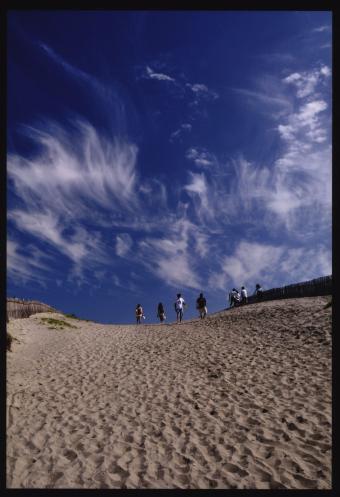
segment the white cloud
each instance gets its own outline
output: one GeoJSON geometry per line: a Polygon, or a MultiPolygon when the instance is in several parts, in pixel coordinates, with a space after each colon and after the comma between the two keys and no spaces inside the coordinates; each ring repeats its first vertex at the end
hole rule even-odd
{"type": "Polygon", "coordinates": [[[329,67],[324,65],[318,69],[311,71],[307,71],[299,73],[293,73],[283,79],[283,82],[295,86],[297,90],[296,94],[298,98],[303,98],[308,96],[314,93],[318,84],[324,79],[322,78],[327,78],[331,75],[331,71],[329,67]]]}
{"type": "Polygon", "coordinates": [[[40,148],[42,152],[33,159],[26,159],[20,156],[11,154],[8,157],[8,170],[10,178],[14,181],[15,187],[27,203],[37,205],[48,205],[59,213],[61,209],[70,216],[74,211],[76,198],[76,206],[84,208],[87,216],[86,204],[91,201],[104,207],[122,205],[131,211],[135,206],[135,194],[137,177],[136,168],[137,146],[114,139],[111,141],[98,135],[96,131],[90,124],[78,121],[75,125],[75,130],[67,135],[60,127],[45,122],[45,131],[27,127],[25,131],[40,148]]]}
{"type": "Polygon", "coordinates": [[[197,214],[201,220],[208,219],[212,216],[213,204],[210,202],[211,198],[210,188],[207,181],[206,177],[204,173],[195,173],[189,172],[190,181],[183,188],[191,198],[197,214]]]}
{"type": "MultiPolygon", "coordinates": [[[[183,191],[187,193],[191,199],[188,212],[194,213],[197,217],[198,222],[205,226],[208,231],[239,224],[247,224],[255,229],[259,224],[271,234],[285,233],[289,238],[315,237],[319,230],[329,230],[331,207],[331,148],[327,143],[329,139],[326,127],[325,131],[317,119],[324,106],[320,101],[303,104],[296,114],[287,117],[288,123],[280,124],[278,130],[284,141],[281,153],[274,163],[260,166],[241,157],[231,160],[224,164],[216,160],[213,170],[208,168],[204,174],[190,172],[188,181],[183,187],[183,191]],[[315,134],[320,133],[319,138],[315,134]]],[[[187,156],[194,160],[200,156],[195,149],[189,149],[187,156]]]]}
{"type": "Polygon", "coordinates": [[[57,249],[75,264],[74,274],[79,277],[86,259],[86,266],[100,264],[110,259],[103,244],[99,233],[84,226],[88,221],[100,226],[102,217],[102,210],[106,211],[106,223],[108,218],[107,211],[114,215],[123,209],[127,217],[135,218],[135,211],[140,203],[137,187],[137,175],[136,168],[137,146],[115,139],[111,141],[98,135],[95,129],[87,123],[77,121],[75,131],[67,134],[57,126],[46,123],[44,131],[30,128],[25,130],[39,147],[39,153],[34,157],[29,159],[13,154],[8,155],[8,175],[17,194],[24,205],[8,211],[9,220],[15,224],[19,230],[27,232],[57,249]]]}
{"type": "Polygon", "coordinates": [[[253,100],[258,103],[271,106],[277,106],[285,109],[290,106],[289,100],[285,97],[283,97],[258,91],[244,89],[238,88],[240,89],[234,89],[234,91],[249,98],[250,101],[253,100]]]}
{"type": "Polygon", "coordinates": [[[151,236],[144,239],[139,243],[138,262],[148,269],[148,271],[156,276],[163,282],[177,289],[186,288],[200,289],[202,284],[202,270],[206,265],[206,258],[212,245],[209,234],[205,230],[204,226],[200,227],[188,219],[186,208],[180,203],[178,206],[178,213],[175,219],[169,220],[162,232],[161,237],[151,236]]]}
{"type": "Polygon", "coordinates": [[[294,126],[290,124],[284,125],[280,124],[277,128],[281,136],[284,140],[290,140],[294,139],[295,130],[294,126]]]}
{"type": "Polygon", "coordinates": [[[329,25],[323,25],[319,27],[313,29],[313,32],[323,32],[327,31],[325,32],[331,31],[331,26],[329,25]]]}
{"type": "Polygon", "coordinates": [[[317,233],[318,224],[320,230],[329,229],[331,216],[331,170],[330,119],[327,102],[321,96],[320,90],[330,75],[330,70],[326,65],[320,68],[299,73],[293,73],[284,79],[285,83],[292,84],[296,91],[297,103],[297,108],[286,116],[278,126],[278,132],[285,145],[280,156],[274,163],[273,187],[267,197],[267,208],[276,214],[289,232],[299,238],[304,234],[317,233]]]}
{"type": "Polygon", "coordinates": [[[201,232],[197,229],[197,230],[193,231],[193,235],[195,243],[195,250],[200,257],[203,258],[207,255],[212,247],[211,246],[211,242],[210,237],[207,233],[203,233],[201,232]]]}
{"type": "Polygon", "coordinates": [[[175,131],[170,135],[170,139],[169,140],[170,142],[174,142],[176,140],[181,140],[182,136],[183,138],[184,133],[189,133],[192,129],[192,125],[188,123],[184,123],[175,131]]]}
{"type": "Polygon", "coordinates": [[[131,237],[128,233],[123,233],[116,236],[116,254],[121,257],[124,257],[130,250],[132,246],[133,242],[132,238],[131,237]]]}
{"type": "Polygon", "coordinates": [[[322,100],[312,101],[307,103],[301,107],[299,112],[296,116],[302,123],[302,125],[311,126],[313,125],[315,120],[315,116],[327,108],[327,103],[322,100]]]}
{"type": "MultiPolygon", "coordinates": [[[[309,211],[314,213],[316,209],[323,213],[322,217],[323,221],[330,216],[331,206],[331,148],[329,144],[330,136],[330,127],[327,116],[324,112],[329,108],[326,101],[320,98],[311,100],[307,91],[306,97],[298,106],[297,110],[286,117],[285,122],[278,126],[278,131],[286,146],[281,155],[275,162],[274,177],[275,181],[274,188],[269,192],[267,205],[269,209],[276,213],[279,217],[290,230],[304,224],[305,230],[308,225],[316,225],[311,222],[309,211]]],[[[301,102],[301,95],[297,87],[297,96],[301,102]]],[[[298,80],[295,76],[292,80],[298,80]]],[[[305,76],[304,80],[309,78],[305,76]]]]}
{"type": "Polygon", "coordinates": [[[193,147],[189,149],[188,149],[186,153],[186,158],[193,161],[198,166],[202,166],[204,167],[209,166],[213,166],[217,161],[215,155],[209,152],[205,149],[200,147],[201,148],[197,148],[193,147]]]}
{"type": "Polygon", "coordinates": [[[71,227],[67,225],[63,225],[61,219],[53,212],[45,208],[44,212],[35,210],[25,211],[17,209],[9,211],[8,218],[16,224],[17,228],[21,231],[26,232],[47,243],[55,249],[59,250],[62,254],[69,258],[80,270],[86,259],[86,265],[89,266],[94,263],[103,263],[107,259],[98,233],[89,233],[82,227],[78,225],[71,227]],[[69,235],[65,235],[65,230],[69,231],[69,235]]]}
{"type": "Polygon", "coordinates": [[[280,124],[277,128],[282,139],[289,143],[289,148],[284,157],[286,157],[294,152],[294,156],[299,155],[301,160],[301,155],[296,152],[303,150],[304,152],[312,147],[313,143],[322,143],[327,141],[328,137],[328,133],[325,124],[319,114],[327,109],[328,107],[327,103],[323,100],[313,100],[315,101],[310,101],[300,106],[297,112],[290,114],[287,119],[285,124],[280,124]]]}
{"type": "Polygon", "coordinates": [[[31,282],[35,282],[44,287],[46,285],[45,280],[50,279],[49,273],[51,272],[51,257],[36,247],[29,245],[25,247],[9,237],[7,239],[7,275],[19,284],[25,284],[31,282]]]}
{"type": "MultiPolygon", "coordinates": [[[[84,83],[87,87],[96,92],[96,96],[98,99],[98,96],[105,100],[105,105],[109,104],[112,105],[120,106],[119,100],[112,86],[109,87],[104,85],[96,78],[90,74],[76,67],[72,64],[67,61],[60,55],[48,45],[44,43],[37,43],[40,47],[54,62],[60,66],[72,77],[78,81],[76,82],[84,83]]],[[[119,112],[122,110],[117,108],[116,110],[119,112]]]]}
{"type": "Polygon", "coordinates": [[[278,247],[257,243],[241,242],[233,256],[225,258],[223,269],[227,276],[229,276],[234,282],[255,279],[261,276],[265,272],[275,271],[279,259],[283,251],[283,247],[278,247]]]}
{"type": "MultiPolygon", "coordinates": [[[[67,133],[58,126],[46,125],[43,130],[27,129],[39,152],[33,157],[25,158],[15,154],[8,155],[8,174],[10,182],[21,202],[16,208],[8,210],[10,223],[49,245],[68,258],[74,264],[68,280],[88,283],[84,268],[90,268],[94,276],[102,274],[102,267],[108,267],[111,260],[103,236],[92,227],[118,229],[114,244],[110,241],[111,252],[146,269],[162,281],[178,289],[185,287],[199,289],[210,273],[210,288],[226,289],[230,283],[253,285],[255,280],[274,282],[279,273],[283,279],[292,272],[292,282],[330,272],[329,252],[321,246],[314,247],[314,241],[329,229],[331,204],[331,152],[328,121],[329,105],[319,92],[319,86],[329,82],[330,70],[326,65],[315,71],[292,73],[275,88],[274,80],[266,78],[258,90],[237,90],[256,103],[258,109],[277,119],[278,136],[282,139],[280,154],[272,163],[258,164],[241,156],[222,163],[213,152],[201,147],[189,147],[185,157],[202,170],[188,173],[186,184],[181,184],[177,210],[168,205],[168,191],[164,179],[139,177],[137,166],[138,149],[134,144],[112,137],[103,137],[88,123],[80,122],[74,123],[74,131],[67,133]],[[236,232],[251,234],[275,238],[278,233],[288,241],[281,246],[245,240],[234,251],[230,251],[227,238],[236,232]],[[305,243],[311,242],[311,249],[297,246],[299,241],[305,243]],[[220,271],[215,271],[216,263],[220,265],[220,271]],[[294,90],[295,101],[288,87],[294,90]]],[[[43,278],[45,273],[37,265],[45,260],[28,249],[29,258],[26,262],[20,247],[12,244],[9,249],[10,274],[43,278]]],[[[198,100],[205,95],[214,98],[207,86],[202,84],[188,85],[190,91],[198,100]]],[[[169,76],[148,67],[147,77],[162,81],[176,81],[169,76]]],[[[173,140],[192,130],[191,124],[185,123],[172,134],[173,140]]],[[[122,279],[113,274],[112,283],[123,288],[122,279]]]]}
{"type": "Polygon", "coordinates": [[[251,295],[258,281],[265,289],[275,287],[278,283],[280,286],[311,279],[332,273],[331,261],[331,252],[322,246],[313,247],[309,248],[305,246],[295,247],[290,247],[284,244],[278,246],[255,242],[241,241],[232,254],[225,256],[220,263],[220,269],[210,276],[209,284],[210,288],[218,288],[226,292],[234,286],[238,288],[243,284],[251,295]]]}
{"type": "Polygon", "coordinates": [[[155,79],[161,81],[166,81],[175,82],[175,79],[163,73],[157,73],[152,70],[148,65],[146,68],[146,76],[151,79],[155,79]]]}
{"type": "MultiPolygon", "coordinates": [[[[153,178],[140,182],[139,191],[143,194],[144,208],[147,204],[152,210],[154,205],[157,205],[159,211],[160,209],[167,210],[167,203],[168,199],[167,188],[163,182],[156,178],[153,178]]],[[[151,223],[153,221],[150,219],[151,223]]]]}
{"type": "Polygon", "coordinates": [[[190,288],[200,288],[200,282],[195,272],[193,265],[193,258],[189,251],[188,236],[185,225],[178,223],[170,232],[166,238],[157,239],[155,238],[147,238],[139,243],[140,251],[142,255],[142,262],[147,269],[161,280],[171,286],[181,288],[185,287],[190,288]]]}
{"type": "Polygon", "coordinates": [[[210,89],[204,84],[197,84],[199,83],[193,84],[187,83],[186,86],[194,93],[196,98],[200,99],[209,100],[215,100],[219,98],[219,97],[218,93],[210,89]]]}
{"type": "Polygon", "coordinates": [[[330,77],[331,75],[331,71],[329,67],[327,66],[322,66],[320,70],[320,72],[323,76],[330,77]]]}
{"type": "Polygon", "coordinates": [[[271,119],[278,120],[292,112],[293,104],[291,96],[287,94],[286,88],[280,79],[271,75],[266,74],[254,81],[254,87],[250,89],[246,88],[231,88],[232,91],[241,97],[239,101],[247,106],[251,106],[253,110],[266,116],[271,119]]]}
{"type": "Polygon", "coordinates": [[[205,177],[204,173],[190,173],[191,178],[191,182],[183,188],[189,192],[197,193],[200,197],[202,197],[206,196],[207,190],[207,186],[205,177]]]}

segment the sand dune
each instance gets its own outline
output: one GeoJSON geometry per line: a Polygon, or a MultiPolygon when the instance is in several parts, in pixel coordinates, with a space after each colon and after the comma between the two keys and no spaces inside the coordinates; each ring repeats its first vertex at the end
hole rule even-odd
{"type": "Polygon", "coordinates": [[[26,319],[9,321],[9,331],[19,340],[7,356],[7,488],[150,488],[331,489],[331,308],[324,309],[327,297],[311,297],[267,302],[222,312],[206,318],[180,324],[152,325],[104,325],[74,320],[55,314],[38,314],[26,319]],[[65,320],[77,328],[50,329],[42,321],[43,316],[65,320]]]}

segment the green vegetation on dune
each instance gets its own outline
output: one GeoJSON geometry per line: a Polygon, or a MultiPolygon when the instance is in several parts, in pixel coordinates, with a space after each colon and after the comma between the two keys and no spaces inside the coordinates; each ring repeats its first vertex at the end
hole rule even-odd
{"type": "Polygon", "coordinates": [[[51,318],[41,318],[41,322],[42,320],[43,324],[46,324],[53,325],[49,328],[52,329],[64,329],[64,327],[74,328],[77,329],[77,327],[70,324],[65,321],[51,318]]]}
{"type": "Polygon", "coordinates": [[[91,322],[90,320],[84,319],[78,317],[74,314],[73,313],[71,314],[64,314],[66,318],[77,319],[75,320],[82,321],[91,322]]]}

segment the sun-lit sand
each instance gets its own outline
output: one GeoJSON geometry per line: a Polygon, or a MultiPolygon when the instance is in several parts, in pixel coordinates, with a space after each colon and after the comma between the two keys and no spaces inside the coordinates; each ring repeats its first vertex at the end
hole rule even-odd
{"type": "Polygon", "coordinates": [[[202,320],[162,325],[105,325],[75,320],[56,314],[36,314],[29,318],[9,321],[9,330],[17,339],[7,357],[7,488],[159,488],[330,489],[331,482],[331,308],[325,308],[326,296],[265,302],[221,312],[202,320]],[[42,317],[52,317],[66,321],[77,328],[49,329],[42,317]]]}

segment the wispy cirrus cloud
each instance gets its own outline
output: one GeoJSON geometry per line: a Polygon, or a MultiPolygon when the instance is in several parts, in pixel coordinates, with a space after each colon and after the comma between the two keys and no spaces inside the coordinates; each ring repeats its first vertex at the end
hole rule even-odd
{"type": "Polygon", "coordinates": [[[7,238],[7,269],[8,277],[12,279],[19,284],[26,284],[32,282],[36,283],[43,287],[46,287],[46,281],[52,279],[52,269],[50,264],[54,259],[38,248],[31,244],[25,247],[10,237],[7,238]]]}
{"type": "Polygon", "coordinates": [[[282,96],[274,94],[269,94],[265,92],[253,90],[238,88],[233,89],[233,90],[243,96],[248,97],[249,101],[253,100],[254,101],[261,104],[271,106],[276,106],[285,108],[290,107],[290,101],[286,96],[282,96]]]}
{"type": "Polygon", "coordinates": [[[86,89],[88,89],[95,93],[97,98],[99,97],[104,100],[106,105],[109,103],[115,110],[121,121],[123,117],[124,112],[121,106],[121,102],[112,84],[110,85],[106,85],[97,78],[84,70],[80,69],[76,66],[68,61],[51,47],[45,43],[39,41],[38,45],[50,59],[54,61],[58,65],[70,76],[78,83],[84,84],[86,89]]]}
{"type": "Polygon", "coordinates": [[[211,89],[209,89],[207,85],[200,83],[190,84],[192,83],[187,83],[185,87],[189,88],[194,95],[196,99],[192,103],[196,105],[200,103],[200,101],[213,101],[219,98],[219,96],[217,92],[211,89]]]}
{"type": "Polygon", "coordinates": [[[189,123],[182,123],[179,128],[172,133],[171,134],[169,140],[172,143],[177,141],[181,141],[184,135],[190,133],[192,129],[192,125],[189,123]]]}
{"type": "Polygon", "coordinates": [[[312,30],[314,32],[330,32],[331,30],[331,26],[329,25],[324,25],[317,27],[312,30]]]}
{"type": "MultiPolygon", "coordinates": [[[[192,98],[190,103],[193,105],[197,105],[201,102],[206,102],[213,101],[219,98],[219,94],[214,90],[210,88],[204,83],[194,83],[186,82],[185,78],[183,74],[181,74],[177,77],[171,76],[165,72],[160,72],[156,71],[148,65],[142,70],[142,78],[147,79],[169,82],[173,83],[184,91],[186,90],[190,92],[192,98]]],[[[172,95],[183,97],[183,92],[179,92],[172,95]]],[[[158,62],[157,65],[161,65],[158,62]]]]}
{"type": "Polygon", "coordinates": [[[299,98],[303,98],[308,96],[315,92],[317,85],[322,82],[323,79],[331,76],[331,71],[329,67],[324,65],[318,69],[311,71],[295,72],[283,79],[284,83],[295,86],[297,90],[296,95],[299,98]]]}
{"type": "MultiPolygon", "coordinates": [[[[95,278],[110,277],[115,285],[123,287],[122,280],[117,274],[104,273],[117,255],[121,263],[135,264],[146,269],[149,274],[173,287],[198,289],[208,280],[211,288],[226,288],[231,282],[251,285],[256,278],[275,282],[276,275],[290,272],[296,280],[330,272],[330,250],[316,243],[318,234],[329,231],[331,202],[331,157],[329,119],[329,104],[323,94],[331,75],[330,69],[325,65],[312,70],[294,71],[282,78],[266,77],[253,88],[234,90],[242,97],[247,97],[254,105],[253,109],[264,112],[275,120],[275,129],[281,141],[280,154],[270,163],[258,164],[255,159],[245,159],[243,155],[225,160],[213,151],[194,145],[186,149],[185,157],[196,169],[185,171],[181,185],[172,187],[160,179],[142,176],[138,163],[138,147],[128,140],[102,134],[86,121],[80,120],[71,123],[68,130],[51,123],[25,128],[26,135],[33,140],[37,152],[26,158],[18,154],[8,154],[8,175],[11,185],[20,201],[9,210],[9,222],[19,230],[50,246],[69,260],[72,268],[68,275],[70,281],[88,285],[92,281],[85,269],[90,269],[95,278]],[[255,241],[264,231],[270,240],[280,232],[287,242],[280,245],[255,241]],[[306,255],[317,263],[312,269],[304,262],[302,244],[308,240],[312,247],[306,255]],[[228,232],[235,230],[240,241],[236,247],[228,243],[228,232]],[[168,201],[170,196],[178,200],[176,208],[168,201]]],[[[146,78],[169,83],[168,87],[182,86],[189,96],[188,101],[210,102],[216,100],[218,94],[203,84],[192,84],[168,74],[165,68],[155,71],[147,65],[146,78]]],[[[33,263],[24,264],[19,246],[11,244],[9,257],[12,274],[28,277],[44,258],[36,255],[33,263]]],[[[87,75],[66,64],[54,54],[48,54],[68,72],[88,83],[96,85],[87,75]]],[[[191,137],[192,125],[185,121],[173,134],[172,139],[176,140],[184,133],[191,137]]]]}
{"type": "Polygon", "coordinates": [[[167,235],[160,238],[152,237],[147,237],[139,243],[140,259],[141,263],[152,273],[160,279],[167,282],[171,286],[199,289],[202,284],[198,275],[198,269],[192,249],[194,246],[201,254],[205,253],[204,246],[204,238],[200,238],[201,234],[198,229],[198,238],[196,238],[196,227],[183,215],[173,224],[169,224],[167,235]]]}
{"type": "Polygon", "coordinates": [[[185,155],[188,160],[192,160],[197,166],[206,167],[212,166],[216,164],[217,162],[215,155],[208,151],[208,150],[201,147],[191,147],[186,151],[186,155],[185,155]]]}
{"type": "Polygon", "coordinates": [[[45,124],[45,131],[31,128],[24,129],[41,151],[34,157],[29,159],[15,154],[8,154],[8,177],[22,204],[8,210],[8,218],[19,230],[27,232],[57,249],[80,269],[86,260],[86,265],[102,263],[109,258],[98,229],[89,227],[89,223],[100,227],[102,218],[108,219],[107,211],[114,216],[123,210],[132,217],[139,204],[136,164],[137,149],[135,145],[117,140],[110,141],[97,133],[95,129],[88,123],[78,121],[68,133],[56,125],[45,124]]]}
{"type": "MultiPolygon", "coordinates": [[[[329,80],[329,68],[323,66],[317,70],[305,71],[302,86],[294,86],[296,94],[288,98],[281,94],[286,84],[299,79],[293,73],[284,79],[278,89],[279,99],[286,103],[286,97],[289,102],[281,116],[273,116],[278,121],[277,130],[281,140],[281,152],[273,163],[258,165],[255,161],[245,160],[242,156],[223,163],[215,157],[213,175],[207,170],[204,176],[190,173],[188,182],[182,189],[192,194],[197,217],[202,221],[202,211],[209,212],[210,224],[227,225],[241,219],[247,223],[255,223],[260,215],[264,225],[272,231],[276,225],[286,229],[290,236],[299,236],[300,232],[309,233],[315,232],[316,224],[311,215],[317,205],[319,210],[323,212],[321,225],[328,230],[331,205],[331,164],[330,127],[327,101],[321,98],[324,83],[329,80]],[[314,88],[318,98],[312,99],[310,92],[311,80],[314,88]],[[318,77],[314,81],[315,73],[318,77]]],[[[185,155],[198,165],[203,157],[202,166],[207,156],[207,150],[203,155],[193,148],[185,155]]],[[[267,111],[276,107],[277,99],[274,92],[266,101],[267,111]]]]}
{"type": "Polygon", "coordinates": [[[208,219],[214,214],[213,209],[213,205],[211,201],[211,187],[208,183],[205,173],[197,173],[189,172],[190,180],[183,188],[191,199],[196,212],[200,220],[208,219]]]}
{"type": "MultiPolygon", "coordinates": [[[[77,207],[81,207],[87,216],[86,204],[88,200],[105,207],[122,205],[130,211],[134,209],[136,198],[135,194],[137,177],[135,168],[138,149],[135,145],[113,138],[113,140],[98,134],[94,127],[85,121],[78,120],[73,123],[68,131],[53,123],[47,122],[42,123],[41,128],[24,127],[22,132],[40,148],[41,152],[32,160],[13,154],[8,155],[8,171],[11,179],[25,201],[40,208],[44,204],[44,200],[56,210],[61,211],[70,216],[75,212],[75,199],[79,199],[77,207]]],[[[76,209],[76,215],[82,214],[76,209]]]]}
{"type": "Polygon", "coordinates": [[[277,245],[255,242],[241,241],[235,248],[234,252],[226,256],[221,260],[219,270],[211,275],[209,281],[209,286],[220,288],[221,290],[235,286],[239,288],[241,285],[245,285],[250,292],[254,290],[256,282],[270,282],[271,286],[287,284],[297,281],[302,281],[317,277],[321,274],[324,275],[331,274],[332,270],[330,249],[326,250],[322,245],[307,249],[304,247],[293,248],[288,245],[277,245]],[[312,268],[309,261],[313,261],[313,266],[312,268]]]}
{"type": "MultiPolygon", "coordinates": [[[[138,73],[137,80],[154,80],[159,81],[161,86],[172,98],[184,101],[188,111],[188,117],[190,120],[193,116],[206,115],[203,110],[206,106],[220,97],[218,93],[214,89],[210,88],[204,83],[196,83],[188,82],[187,78],[182,71],[176,76],[168,74],[167,65],[158,61],[153,61],[153,65],[157,67],[157,71],[149,65],[137,68],[138,73]],[[171,83],[171,85],[162,85],[163,82],[171,83]]],[[[171,134],[169,139],[171,143],[182,136],[184,131],[191,131],[192,125],[185,122],[175,131],[171,134]]],[[[176,71],[172,70],[172,73],[176,71]]]]}
{"type": "Polygon", "coordinates": [[[168,75],[163,73],[159,73],[154,71],[148,66],[147,65],[144,77],[161,81],[175,82],[176,80],[168,75]]]}
{"type": "Polygon", "coordinates": [[[50,47],[46,44],[41,42],[39,45],[42,50],[55,62],[63,67],[68,73],[77,78],[84,80],[88,84],[90,84],[98,88],[102,89],[103,87],[101,83],[94,77],[90,75],[86,72],[79,69],[65,60],[62,56],[58,54],[50,47]]]}
{"type": "Polygon", "coordinates": [[[121,257],[123,257],[127,255],[131,248],[133,244],[133,240],[131,236],[127,233],[122,233],[116,236],[116,254],[121,257]]]}

